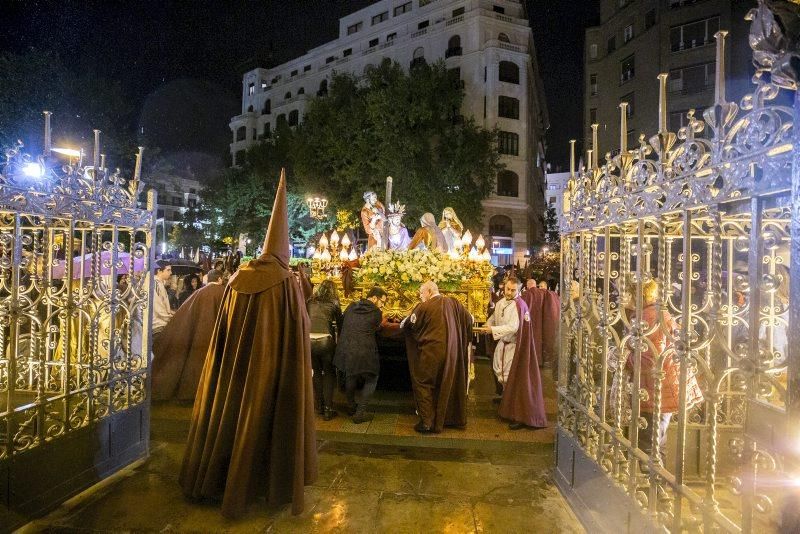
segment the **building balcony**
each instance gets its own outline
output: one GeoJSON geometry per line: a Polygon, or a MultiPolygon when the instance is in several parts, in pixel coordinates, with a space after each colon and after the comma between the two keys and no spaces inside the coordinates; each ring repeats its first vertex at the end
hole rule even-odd
{"type": "Polygon", "coordinates": [[[491,39],[486,41],[485,47],[494,47],[515,52],[525,52],[524,46],[516,45],[495,39],[491,39]]]}
{"type": "Polygon", "coordinates": [[[456,56],[461,56],[463,51],[461,46],[457,47],[448,48],[445,52],[445,58],[448,58],[456,56]]]}

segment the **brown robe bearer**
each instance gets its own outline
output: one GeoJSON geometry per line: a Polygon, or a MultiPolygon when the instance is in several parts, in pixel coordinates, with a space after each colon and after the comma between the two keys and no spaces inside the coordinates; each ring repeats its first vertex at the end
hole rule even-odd
{"type": "Polygon", "coordinates": [[[416,307],[404,326],[409,334],[406,345],[413,391],[418,413],[424,425],[439,433],[444,426],[466,426],[466,399],[469,367],[468,348],[472,333],[472,318],[463,305],[453,298],[437,295],[416,307]]]}
{"type": "Polygon", "coordinates": [[[271,506],[291,502],[294,515],[301,513],[304,506],[304,486],[313,483],[317,476],[317,462],[310,355],[309,322],[301,289],[289,268],[289,246],[285,176],[282,172],[262,255],[242,266],[230,280],[214,330],[194,406],[186,452],[180,474],[180,482],[186,495],[192,498],[222,498],[222,514],[230,518],[241,515],[249,502],[263,496],[271,506]]]}
{"type": "Polygon", "coordinates": [[[153,345],[152,384],[152,399],[157,400],[195,400],[201,373],[203,369],[217,316],[226,286],[220,283],[211,283],[194,292],[175,313],[165,329],[153,345]]]}

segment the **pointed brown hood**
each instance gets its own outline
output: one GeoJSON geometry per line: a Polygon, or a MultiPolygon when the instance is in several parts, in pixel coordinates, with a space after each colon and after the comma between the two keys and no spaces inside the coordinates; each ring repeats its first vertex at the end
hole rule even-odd
{"type": "Polygon", "coordinates": [[[289,250],[288,212],[287,208],[286,191],[285,169],[282,169],[269,224],[266,235],[261,255],[259,259],[263,260],[269,257],[273,257],[288,268],[290,256],[289,257],[289,250]]]}
{"type": "Polygon", "coordinates": [[[289,248],[288,213],[286,195],[285,169],[282,169],[268,228],[261,255],[257,258],[240,267],[230,280],[229,285],[239,293],[248,294],[259,293],[293,276],[289,268],[290,253],[289,248]]]}

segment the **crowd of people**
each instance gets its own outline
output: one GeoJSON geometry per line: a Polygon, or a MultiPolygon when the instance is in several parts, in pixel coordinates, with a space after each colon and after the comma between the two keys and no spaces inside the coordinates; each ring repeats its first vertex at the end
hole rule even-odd
{"type": "Polygon", "coordinates": [[[357,425],[372,420],[369,405],[381,373],[377,335],[388,330],[405,341],[413,395],[419,419],[414,429],[421,434],[438,433],[445,427],[467,426],[467,402],[473,342],[477,333],[497,340],[493,367],[498,387],[498,414],[514,429],[547,427],[539,365],[541,360],[534,330],[541,327],[541,304],[534,314],[520,291],[522,283],[511,274],[502,281],[502,299],[492,299],[492,314],[485,327],[475,329],[473,317],[459,300],[442,294],[432,280],[421,284],[418,303],[400,323],[386,322],[381,311],[389,297],[385,290],[375,286],[342,311],[334,284],[326,280],[313,289],[302,269],[296,274],[289,266],[288,234],[285,183],[282,177],[261,256],[240,266],[226,282],[221,272],[211,269],[203,282],[184,281],[185,301],[173,312],[164,283],[172,276],[168,262],[157,263],[154,302],[152,388],[153,399],[194,399],[188,442],[179,480],[187,497],[221,499],[223,515],[238,516],[255,496],[265,496],[270,505],[292,502],[294,514],[303,510],[303,486],[313,482],[317,475],[315,417],[330,420],[338,415],[333,403],[338,374],[343,377],[347,413],[357,425]]]}

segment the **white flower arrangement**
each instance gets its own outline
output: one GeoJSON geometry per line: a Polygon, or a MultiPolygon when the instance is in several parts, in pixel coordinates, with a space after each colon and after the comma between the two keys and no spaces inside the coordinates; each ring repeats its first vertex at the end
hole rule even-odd
{"type": "Polygon", "coordinates": [[[465,282],[471,280],[488,282],[491,271],[487,262],[463,257],[455,257],[435,251],[418,249],[407,251],[373,249],[360,257],[360,268],[354,273],[357,280],[363,284],[376,284],[388,286],[397,286],[407,289],[413,289],[428,280],[434,281],[441,289],[456,289],[465,282]]]}

